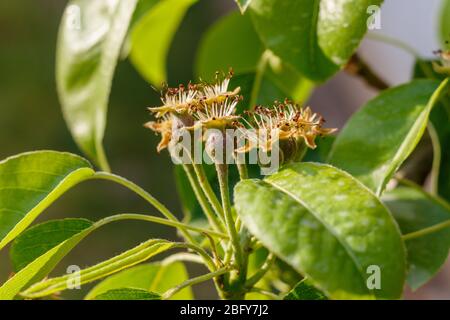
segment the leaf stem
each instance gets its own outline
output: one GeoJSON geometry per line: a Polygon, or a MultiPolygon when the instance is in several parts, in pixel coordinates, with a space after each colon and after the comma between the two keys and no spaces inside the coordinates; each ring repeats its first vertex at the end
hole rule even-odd
{"type": "Polygon", "coordinates": [[[226,239],[229,238],[226,234],[219,232],[189,225],[183,223],[178,221],[174,221],[162,218],[152,216],[143,214],[123,213],[124,214],[119,214],[112,216],[110,216],[98,221],[97,224],[102,225],[110,222],[124,220],[139,220],[151,222],[182,229],[181,228],[203,234],[207,234],[211,236],[222,238],[226,239]]]}
{"type": "Polygon", "coordinates": [[[183,164],[183,168],[187,176],[196,197],[206,216],[213,228],[217,231],[224,231],[222,223],[218,220],[216,215],[208,202],[207,198],[206,198],[205,194],[199,184],[198,180],[195,179],[195,172],[192,165],[187,164],[183,164]]]}
{"type": "Polygon", "coordinates": [[[252,288],[259,281],[260,281],[270,268],[275,260],[275,256],[273,253],[269,253],[265,261],[259,270],[252,276],[248,279],[245,285],[248,288],[252,288]]]}
{"type": "Polygon", "coordinates": [[[181,252],[169,256],[166,258],[162,260],[162,264],[165,265],[173,263],[179,261],[191,262],[193,263],[204,264],[204,262],[200,256],[196,254],[187,253],[185,252],[181,252]]]}
{"type": "Polygon", "coordinates": [[[243,180],[248,179],[248,172],[247,167],[245,163],[237,163],[238,173],[239,171],[240,180],[243,180]]]}
{"type": "Polygon", "coordinates": [[[238,233],[235,227],[235,223],[232,214],[230,199],[229,195],[228,176],[228,164],[216,164],[216,169],[219,183],[222,202],[226,225],[228,232],[234,251],[236,262],[239,268],[242,266],[242,254],[239,237],[238,233]]]}
{"type": "Polygon", "coordinates": [[[407,52],[413,56],[415,58],[420,60],[421,56],[414,48],[402,41],[398,39],[377,33],[368,33],[367,36],[368,39],[385,43],[403,50],[407,52]]]}
{"type": "Polygon", "coordinates": [[[405,242],[406,241],[418,238],[426,235],[431,234],[446,228],[450,226],[450,219],[446,221],[442,222],[426,228],[413,232],[403,235],[402,238],[405,242]]]}
{"type": "Polygon", "coordinates": [[[251,292],[255,292],[266,296],[272,299],[277,300],[281,300],[281,298],[277,295],[269,291],[265,290],[261,288],[255,287],[254,287],[248,291],[251,292]]]}
{"type": "MultiPolygon", "coordinates": [[[[134,192],[140,196],[148,202],[160,212],[168,219],[174,222],[179,222],[175,215],[171,213],[169,209],[166,207],[149,193],[139,186],[127,179],[117,175],[105,172],[97,172],[89,179],[100,179],[112,181],[117,183],[125,187],[134,192]]],[[[180,227],[180,230],[184,237],[190,242],[195,243],[194,239],[184,227],[180,227]]]]}
{"type": "Polygon", "coordinates": [[[431,171],[430,176],[430,184],[431,192],[434,196],[438,194],[439,173],[441,162],[442,152],[438,134],[434,126],[430,120],[427,126],[428,133],[430,137],[433,150],[433,159],[431,171]]]}
{"type": "Polygon", "coordinates": [[[257,103],[261,85],[267,65],[269,57],[270,57],[271,53],[269,50],[265,50],[267,51],[264,51],[257,65],[257,66],[254,83],[253,84],[250,99],[249,106],[252,107],[257,103]]]}
{"type": "MultiPolygon", "coordinates": [[[[94,228],[97,228],[109,223],[112,222],[129,219],[133,219],[144,220],[154,222],[159,221],[163,221],[165,225],[170,225],[165,222],[170,222],[173,226],[183,223],[166,220],[159,218],[151,216],[135,214],[120,214],[118,215],[112,216],[104,218],[98,221],[94,224],[94,228]]],[[[216,269],[216,267],[212,259],[206,251],[202,248],[193,242],[189,243],[176,243],[176,247],[189,249],[197,252],[202,259],[204,264],[212,271],[216,269]]],[[[202,233],[206,233],[204,229],[188,226],[190,229],[194,228],[198,231],[202,230],[202,233]]]]}
{"type": "Polygon", "coordinates": [[[199,254],[203,259],[206,265],[210,271],[215,271],[217,268],[211,256],[201,247],[195,244],[191,243],[178,242],[177,244],[176,242],[174,248],[183,248],[191,250],[199,254]]]}
{"type": "Polygon", "coordinates": [[[214,192],[207,178],[202,165],[200,164],[195,164],[194,162],[193,166],[195,173],[197,176],[198,181],[209,202],[219,217],[223,220],[224,218],[224,213],[223,213],[221,205],[214,192]]]}
{"type": "Polygon", "coordinates": [[[231,269],[228,267],[224,267],[213,272],[196,277],[188,280],[166,291],[161,297],[165,300],[170,298],[175,294],[183,289],[187,287],[207,281],[224,274],[228,272],[231,269]]]}

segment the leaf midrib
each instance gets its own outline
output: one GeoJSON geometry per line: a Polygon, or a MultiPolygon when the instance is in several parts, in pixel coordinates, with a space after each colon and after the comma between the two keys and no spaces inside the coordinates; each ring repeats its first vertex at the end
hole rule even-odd
{"type": "MultiPolygon", "coordinates": [[[[362,265],[360,265],[358,260],[356,256],[354,256],[351,250],[347,245],[344,240],[339,237],[326,222],[321,219],[318,214],[307,205],[303,201],[293,194],[280,186],[268,180],[263,181],[280,191],[284,193],[296,201],[311,213],[326,229],[330,234],[334,236],[344,249],[345,251],[353,262],[357,269],[361,278],[363,283],[366,281],[364,273],[363,275],[362,265]]],[[[370,295],[374,296],[368,289],[367,291],[370,295]]]]}
{"type": "Polygon", "coordinates": [[[86,176],[79,180],[74,183],[65,190],[64,189],[64,184],[79,173],[85,171],[91,173],[93,176],[94,172],[91,167],[80,167],[63,177],[53,189],[49,192],[45,191],[46,194],[34,207],[27,211],[23,211],[24,214],[22,218],[15,224],[13,228],[8,231],[2,239],[0,239],[0,250],[8,243],[12,240],[11,235],[22,227],[21,224],[24,220],[31,216],[33,221],[36,217],[32,218],[41,207],[43,209],[36,215],[38,215],[49,206],[52,204],[50,203],[46,203],[48,199],[52,199],[53,195],[57,197],[59,192],[63,193],[64,192],[78,184],[83,181],[86,180],[86,176]]]}

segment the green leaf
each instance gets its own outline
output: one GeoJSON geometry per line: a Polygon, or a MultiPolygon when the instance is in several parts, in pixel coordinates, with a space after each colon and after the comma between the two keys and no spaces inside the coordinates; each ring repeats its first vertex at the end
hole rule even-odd
{"type": "Polygon", "coordinates": [[[446,49],[450,49],[450,0],[444,0],[442,4],[442,11],[441,9],[442,15],[440,20],[441,28],[440,26],[441,35],[441,39],[443,44],[446,49]]]}
{"type": "Polygon", "coordinates": [[[89,163],[82,158],[72,154],[52,151],[40,151],[20,154],[6,159],[0,162],[0,249],[16,237],[37,218],[39,214],[70,188],[79,183],[92,177],[94,173],[89,163]]]}
{"type": "Polygon", "coordinates": [[[285,62],[291,65],[302,74],[311,79],[317,81],[325,80],[339,70],[348,60],[356,49],[367,30],[367,21],[369,17],[367,10],[370,5],[381,5],[382,0],[348,0],[344,1],[326,0],[298,0],[294,1],[276,0],[252,0],[249,10],[256,29],[266,47],[271,50],[285,62]]]}
{"type": "Polygon", "coordinates": [[[131,47],[130,58],[133,64],[143,77],[152,84],[159,86],[167,80],[166,69],[166,57],[173,37],[186,12],[197,0],[163,0],[151,8],[145,16],[135,25],[131,34],[131,47]]]}
{"type": "Polygon", "coordinates": [[[10,256],[13,267],[13,271],[17,273],[33,261],[50,250],[69,238],[92,226],[92,222],[85,219],[74,219],[69,219],[48,221],[29,228],[15,239],[10,249],[10,256]]]}
{"type": "Polygon", "coordinates": [[[384,91],[378,96],[369,102],[360,110],[353,115],[337,138],[332,148],[330,156],[330,163],[350,173],[379,195],[383,192],[386,185],[400,166],[414,149],[425,131],[429,116],[431,110],[448,85],[448,80],[441,83],[431,80],[416,80],[410,83],[384,91]]]}
{"type": "MultiPolygon", "coordinates": [[[[448,125],[450,122],[450,95],[445,97],[441,97],[440,101],[435,105],[430,115],[429,131],[433,146],[433,166],[431,174],[431,186],[433,193],[437,193],[442,197],[448,201],[450,201],[450,185],[448,182],[450,179],[450,126],[448,125]]],[[[444,75],[436,73],[433,68],[432,61],[417,60],[414,69],[414,78],[425,78],[442,80],[446,79],[444,75]]]]}
{"type": "MultiPolygon", "coordinates": [[[[83,219],[72,219],[71,222],[64,222],[65,225],[71,224],[81,231],[65,239],[59,238],[63,241],[29,263],[0,287],[0,300],[7,300],[12,299],[24,288],[48,275],[67,253],[73,249],[77,244],[89,234],[96,229],[96,225],[83,219]],[[83,224],[87,227],[83,229],[79,227],[83,224]]],[[[58,228],[58,221],[51,221],[27,230],[23,235],[24,242],[27,243],[28,235],[35,237],[38,230],[51,230],[53,226],[58,228]]],[[[36,253],[31,253],[27,256],[25,252],[23,256],[25,260],[29,260],[36,253]]],[[[21,247],[25,249],[29,247],[22,243],[21,247]]],[[[43,247],[41,241],[39,248],[40,251],[43,247]]],[[[43,240],[42,236],[39,241],[43,240]]]]}
{"type": "Polygon", "coordinates": [[[80,272],[66,275],[42,281],[33,285],[21,293],[21,295],[27,298],[35,298],[44,297],[59,291],[66,290],[70,281],[74,277],[79,276],[79,283],[80,285],[91,282],[130,267],[147,260],[160,253],[172,248],[177,245],[165,240],[153,239],[143,243],[112,258],[85,269],[82,269],[80,272]]]}
{"type": "MultiPolygon", "coordinates": [[[[237,77],[242,76],[246,78],[237,80],[237,82],[244,81],[248,88],[242,91],[242,95],[248,99],[241,104],[248,106],[251,99],[253,103],[263,103],[272,104],[275,99],[282,100],[287,96],[298,102],[306,101],[314,86],[312,82],[304,78],[293,68],[269,51],[266,51],[255,30],[248,15],[241,15],[237,12],[233,12],[215,23],[206,33],[201,42],[196,59],[196,74],[205,80],[212,80],[216,71],[226,71],[232,68],[237,77]],[[267,99],[262,99],[261,96],[267,96],[267,99]]],[[[235,86],[235,82],[230,85],[235,86]]]]}
{"type": "MultiPolygon", "coordinates": [[[[443,200],[432,196],[417,187],[401,186],[386,193],[383,197],[384,202],[389,208],[398,222],[403,234],[407,234],[413,232],[432,226],[450,219],[450,205],[443,200]]],[[[450,245],[450,228],[446,228],[439,231],[413,239],[410,239],[406,241],[408,263],[409,269],[407,276],[407,281],[413,290],[417,289],[427,282],[435,275],[445,262],[448,256],[450,245]]]]}
{"type": "Polygon", "coordinates": [[[242,14],[246,11],[252,0],[235,0],[235,1],[237,4],[242,14]]]}
{"type": "Polygon", "coordinates": [[[258,62],[264,50],[263,45],[255,32],[250,19],[247,15],[242,16],[237,12],[233,12],[221,18],[209,28],[202,39],[198,50],[195,67],[197,75],[208,80],[212,80],[216,71],[226,71],[231,67],[236,74],[243,74],[253,72],[256,70],[258,62]]]}
{"type": "Polygon", "coordinates": [[[101,294],[95,297],[94,300],[161,300],[161,296],[156,293],[146,291],[141,289],[129,288],[120,288],[118,289],[114,289],[101,294]]]}
{"type": "Polygon", "coordinates": [[[314,285],[332,299],[365,298],[397,299],[401,296],[405,274],[405,255],[403,243],[397,226],[391,215],[374,194],[347,173],[328,165],[312,163],[296,163],[283,168],[278,172],[264,180],[246,180],[239,182],[235,188],[235,206],[238,214],[249,230],[271,251],[291,265],[298,272],[309,278],[314,285]],[[379,266],[381,274],[381,289],[369,289],[367,285],[371,275],[367,268],[374,265],[379,266]]]}
{"type": "Polygon", "coordinates": [[[307,279],[303,279],[282,299],[285,300],[327,300],[327,298],[321,291],[317,289],[312,285],[311,285],[307,279]]]}
{"type": "MultiPolygon", "coordinates": [[[[433,110],[430,116],[430,130],[431,134],[430,135],[433,142],[434,160],[432,171],[432,177],[433,191],[437,192],[442,197],[448,201],[450,201],[450,128],[449,124],[450,122],[450,108],[447,110],[442,100],[433,110]]],[[[450,107],[450,99],[444,100],[448,107],[450,107]]]]}
{"type": "MultiPolygon", "coordinates": [[[[107,278],[95,286],[87,295],[84,299],[97,299],[99,295],[124,287],[131,287],[159,294],[163,294],[167,290],[183,282],[188,279],[188,274],[183,263],[179,262],[169,263],[159,262],[154,263],[139,265],[120,272],[107,278]]],[[[189,286],[173,296],[172,299],[181,299],[188,300],[193,299],[192,289],[189,286]]]]}
{"type": "Polygon", "coordinates": [[[109,170],[102,144],[106,123],[107,108],[113,75],[137,0],[122,1],[94,0],[71,0],[65,10],[59,30],[56,57],[56,79],[60,101],[65,118],[71,132],[79,147],[105,171],[109,170]]]}

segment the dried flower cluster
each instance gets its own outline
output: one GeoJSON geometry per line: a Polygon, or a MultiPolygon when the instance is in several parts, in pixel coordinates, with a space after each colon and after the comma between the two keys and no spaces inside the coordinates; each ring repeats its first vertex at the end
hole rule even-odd
{"type": "Polygon", "coordinates": [[[148,108],[159,120],[148,122],[145,126],[162,135],[161,141],[158,146],[158,152],[167,147],[171,140],[173,128],[182,124],[186,129],[203,128],[207,129],[212,128],[222,130],[233,128],[238,130],[246,136],[247,144],[235,151],[240,152],[246,152],[254,148],[260,148],[268,152],[274,143],[288,141],[297,145],[301,144],[313,149],[316,147],[315,138],[321,136],[332,134],[337,129],[323,128],[324,120],[322,116],[312,112],[309,107],[302,108],[287,99],[283,103],[277,102],[271,107],[256,106],[253,111],[247,111],[242,115],[236,114],[236,107],[242,98],[239,94],[240,87],[230,91],[228,87],[232,76],[231,72],[223,78],[217,74],[215,83],[211,84],[206,83],[181,85],[177,88],[165,88],[161,98],[163,105],[159,107],[148,108]]]}
{"type": "Polygon", "coordinates": [[[450,76],[450,50],[444,51],[446,50],[438,50],[434,52],[440,59],[440,63],[434,62],[433,63],[433,67],[435,71],[435,72],[446,75],[446,76],[450,76]]]}

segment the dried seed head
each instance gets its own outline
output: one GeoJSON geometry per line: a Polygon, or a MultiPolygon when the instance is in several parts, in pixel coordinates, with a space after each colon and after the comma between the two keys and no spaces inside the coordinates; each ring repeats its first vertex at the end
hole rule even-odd
{"type": "Polygon", "coordinates": [[[245,148],[241,148],[238,152],[245,152],[257,147],[261,148],[265,151],[270,150],[274,143],[279,143],[283,158],[287,161],[294,158],[298,158],[300,154],[304,154],[306,147],[313,149],[316,148],[315,140],[317,136],[323,136],[333,133],[337,129],[330,129],[322,127],[325,121],[322,116],[311,111],[310,107],[302,108],[286,99],[283,103],[276,102],[272,108],[267,108],[259,106],[255,107],[254,111],[249,114],[250,121],[244,120],[253,132],[248,138],[249,142],[245,148]]]}
{"type": "Polygon", "coordinates": [[[198,121],[198,124],[207,128],[218,128],[220,129],[232,125],[239,119],[239,116],[235,115],[237,105],[239,101],[239,97],[232,97],[230,98],[226,98],[220,102],[215,102],[209,105],[204,105],[204,107],[196,111],[193,115],[198,121]]]}
{"type": "Polygon", "coordinates": [[[435,50],[437,51],[432,52],[440,58],[440,63],[436,62],[433,62],[433,68],[436,73],[445,74],[443,75],[450,76],[450,50],[435,50]]]}
{"type": "Polygon", "coordinates": [[[233,73],[231,69],[228,74],[224,76],[224,75],[221,76],[219,72],[216,72],[215,82],[213,84],[203,83],[201,87],[200,98],[200,102],[204,105],[211,105],[215,103],[220,103],[229,98],[234,97],[238,95],[240,91],[240,86],[230,91],[228,89],[233,73]]]}
{"type": "Polygon", "coordinates": [[[190,84],[186,87],[182,84],[177,88],[165,88],[161,98],[163,105],[159,107],[147,108],[152,112],[156,114],[154,115],[158,118],[168,113],[175,113],[179,114],[188,113],[193,105],[196,105],[198,102],[198,98],[199,92],[196,85],[190,84]]]}
{"type": "Polygon", "coordinates": [[[157,151],[158,153],[162,150],[168,147],[172,137],[172,131],[173,123],[172,116],[170,115],[165,114],[159,120],[155,121],[150,121],[143,125],[147,128],[148,128],[156,133],[161,135],[161,140],[157,147],[157,151]]]}

